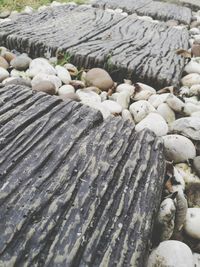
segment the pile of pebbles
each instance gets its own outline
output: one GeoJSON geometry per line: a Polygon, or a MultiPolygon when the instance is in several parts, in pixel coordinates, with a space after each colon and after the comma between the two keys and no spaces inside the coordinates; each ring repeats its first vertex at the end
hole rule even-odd
{"type": "MultiPolygon", "coordinates": [[[[185,67],[180,88],[176,88],[172,85],[157,91],[149,85],[129,80],[119,84],[113,81],[108,72],[100,68],[95,68],[88,70],[79,70],[73,64],[62,61],[61,66],[59,57],[31,59],[27,54],[21,54],[16,51],[10,51],[4,47],[0,47],[0,86],[15,84],[28,86],[32,91],[41,91],[52,95],[56,95],[64,101],[71,99],[82,103],[100,111],[104,119],[110,116],[119,116],[135,125],[135,130],[140,131],[147,127],[163,140],[167,165],[162,200],[156,222],[155,233],[153,240],[154,247],[149,258],[148,267],[159,266],[175,266],[187,267],[200,266],[200,11],[194,14],[194,18],[189,31],[191,37],[190,42],[191,48],[182,55],[188,58],[188,63],[185,67]]],[[[34,11],[27,7],[25,12],[30,13],[34,11]]],[[[56,1],[52,5],[58,5],[56,1]]],[[[7,19],[4,13],[4,20],[7,19]]]]}

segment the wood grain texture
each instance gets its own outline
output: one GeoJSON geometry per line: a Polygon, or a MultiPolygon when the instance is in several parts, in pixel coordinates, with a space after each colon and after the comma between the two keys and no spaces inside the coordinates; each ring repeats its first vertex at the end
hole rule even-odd
{"type": "Polygon", "coordinates": [[[175,4],[169,3],[170,2],[168,1],[157,1],[157,2],[153,0],[122,0],[124,1],[118,0],[96,0],[93,2],[93,6],[96,7],[112,8],[117,9],[115,8],[120,8],[127,12],[128,14],[137,13],[138,15],[145,16],[149,16],[157,20],[167,21],[168,20],[176,20],[181,23],[188,24],[191,22],[192,14],[192,12],[190,8],[179,6],[175,4]]]}
{"type": "Polygon", "coordinates": [[[147,130],[136,133],[131,123],[123,121],[121,118],[111,117],[104,122],[100,112],[72,101],[62,102],[58,97],[54,97],[41,93],[32,93],[30,89],[18,86],[8,86],[0,89],[0,257],[0,266],[6,267],[65,266],[135,266],[144,267],[148,252],[154,218],[159,206],[165,167],[161,140],[147,130]]]}
{"type": "Polygon", "coordinates": [[[82,6],[76,7],[68,5],[63,7],[50,8],[42,12],[29,15],[20,16],[15,20],[0,25],[0,44],[9,48],[29,53],[30,56],[35,57],[46,55],[55,55],[58,50],[71,54],[71,62],[80,67],[90,68],[95,67],[102,67],[108,70],[116,81],[121,81],[125,78],[129,78],[136,82],[140,81],[151,85],[157,89],[170,85],[178,86],[185,63],[184,59],[176,54],[176,50],[181,48],[188,49],[188,42],[189,38],[188,31],[177,29],[163,25],[149,22],[139,19],[134,14],[126,17],[120,14],[115,14],[99,9],[82,6]]]}

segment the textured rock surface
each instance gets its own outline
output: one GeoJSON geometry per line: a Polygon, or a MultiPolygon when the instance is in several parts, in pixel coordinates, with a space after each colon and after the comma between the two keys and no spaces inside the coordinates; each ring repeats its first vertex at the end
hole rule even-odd
{"type": "Polygon", "coordinates": [[[31,90],[24,87],[14,86],[0,88],[0,191],[0,266],[113,266],[117,262],[119,266],[144,266],[151,234],[153,219],[160,202],[164,172],[163,146],[160,140],[147,130],[136,133],[132,124],[119,118],[111,117],[103,122],[101,113],[73,101],[63,102],[57,97],[53,97],[40,92],[34,94],[31,90]]]}
{"type": "Polygon", "coordinates": [[[159,2],[161,1],[156,2],[152,0],[122,0],[124,1],[118,0],[97,0],[93,2],[93,6],[99,7],[116,8],[120,8],[127,12],[127,13],[131,14],[136,12],[138,15],[145,16],[149,16],[155,19],[167,21],[165,20],[176,20],[182,23],[184,23],[189,24],[191,20],[192,14],[191,10],[189,8],[183,7],[178,6],[174,4],[165,3],[159,2]]]}
{"type": "Polygon", "coordinates": [[[13,21],[4,23],[0,25],[0,45],[23,52],[27,52],[30,56],[35,57],[47,54],[55,55],[57,50],[65,51],[71,56],[71,60],[76,66],[89,68],[96,67],[102,67],[108,70],[114,80],[121,80],[125,78],[129,78],[136,82],[141,81],[150,85],[157,89],[171,84],[176,85],[179,83],[184,66],[184,59],[180,56],[176,54],[176,50],[180,48],[187,49],[189,37],[186,29],[182,30],[138,19],[135,15],[125,17],[120,14],[113,14],[107,11],[83,6],[76,7],[68,5],[66,6],[51,8],[41,12],[18,17],[13,21]]]}
{"type": "MultiPolygon", "coordinates": [[[[168,2],[177,4],[187,6],[191,8],[195,11],[198,11],[200,7],[200,1],[198,0],[158,0],[163,2],[168,2]]],[[[157,1],[157,0],[153,0],[156,1],[157,1]]]]}

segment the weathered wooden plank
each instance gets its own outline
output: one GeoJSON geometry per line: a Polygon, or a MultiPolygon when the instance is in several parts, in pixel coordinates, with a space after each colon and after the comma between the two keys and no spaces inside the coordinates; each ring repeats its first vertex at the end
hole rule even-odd
{"type": "Polygon", "coordinates": [[[160,2],[163,0],[156,2],[152,0],[126,0],[122,1],[118,0],[96,0],[93,2],[93,6],[96,7],[112,8],[117,9],[115,8],[120,8],[129,13],[129,14],[136,13],[143,16],[145,15],[150,16],[155,19],[166,21],[169,20],[176,20],[181,23],[188,24],[191,22],[192,14],[192,10],[186,7],[182,7],[175,4],[172,4],[167,1],[165,1],[169,3],[160,2]]]}
{"type": "Polygon", "coordinates": [[[64,7],[51,8],[45,11],[26,16],[20,16],[15,20],[0,25],[0,45],[4,45],[9,48],[18,50],[22,52],[27,52],[33,57],[41,56],[47,54],[55,55],[58,50],[66,52],[70,54],[72,63],[80,67],[91,68],[95,66],[104,68],[109,70],[114,79],[119,81],[125,78],[130,78],[135,82],[140,81],[145,82],[157,88],[173,84],[178,86],[185,63],[184,59],[176,54],[176,49],[182,48],[187,50],[189,37],[187,30],[180,30],[160,24],[153,23],[138,19],[135,15],[125,17],[120,14],[114,14],[100,9],[90,8],[86,6],[73,7],[71,6],[62,6],[64,7]]]}
{"type": "Polygon", "coordinates": [[[18,86],[10,86],[0,89],[0,185],[0,266],[10,267],[15,266],[64,266],[139,266],[143,267],[148,253],[153,221],[158,208],[161,194],[164,172],[163,146],[160,140],[147,130],[136,133],[132,124],[119,118],[111,117],[103,121],[101,113],[74,101],[63,102],[58,98],[39,93],[33,94],[30,89],[18,86]]]}

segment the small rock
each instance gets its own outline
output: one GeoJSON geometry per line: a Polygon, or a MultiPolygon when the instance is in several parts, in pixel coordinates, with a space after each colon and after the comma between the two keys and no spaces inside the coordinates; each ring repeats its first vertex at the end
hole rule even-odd
{"type": "Polygon", "coordinates": [[[156,112],[156,110],[149,102],[144,100],[140,100],[130,105],[129,109],[133,117],[135,122],[137,123],[143,120],[148,114],[152,112],[156,112]]]}
{"type": "Polygon", "coordinates": [[[195,35],[200,34],[200,30],[196,27],[194,27],[190,29],[189,32],[191,35],[195,35]]]}
{"type": "Polygon", "coordinates": [[[153,250],[149,257],[147,267],[157,267],[155,266],[162,267],[194,267],[192,251],[191,250],[187,245],[182,242],[174,240],[169,240],[161,242],[157,248],[153,250]]]}
{"type": "Polygon", "coordinates": [[[106,100],[107,100],[108,96],[108,93],[104,91],[100,94],[101,100],[102,102],[106,100]]]}
{"type": "Polygon", "coordinates": [[[89,70],[86,75],[85,79],[87,86],[93,86],[97,87],[103,91],[107,91],[111,88],[113,87],[114,83],[112,79],[108,73],[103,69],[99,68],[94,68],[90,70],[89,70]]]}
{"type": "Polygon", "coordinates": [[[196,117],[184,117],[186,118],[181,118],[177,120],[174,121],[171,126],[171,130],[176,133],[181,134],[193,140],[195,140],[200,141],[200,118],[196,117]]]}
{"type": "Polygon", "coordinates": [[[55,68],[57,72],[57,75],[64,84],[69,84],[71,80],[71,77],[67,69],[61,66],[57,65],[55,68]]]}
{"type": "Polygon", "coordinates": [[[184,162],[190,159],[192,159],[196,156],[196,152],[194,144],[187,138],[183,136],[179,135],[165,135],[167,136],[163,136],[164,144],[166,159],[170,161],[172,161],[176,163],[184,162]]]}
{"type": "Polygon", "coordinates": [[[200,240],[200,208],[188,208],[186,217],[186,221],[184,227],[185,232],[191,237],[195,239],[196,239],[200,240]]]}
{"type": "Polygon", "coordinates": [[[40,73],[42,74],[37,74],[32,80],[31,82],[32,86],[33,87],[43,81],[47,81],[51,82],[55,85],[56,89],[56,92],[60,86],[61,88],[62,83],[60,79],[56,76],[52,75],[47,75],[49,74],[40,73]]]}
{"type": "Polygon", "coordinates": [[[196,73],[200,74],[200,64],[196,62],[193,60],[192,60],[185,66],[185,70],[184,68],[185,72],[187,72],[188,74],[192,73],[196,73]]]}
{"type": "Polygon", "coordinates": [[[114,101],[110,100],[106,100],[102,102],[102,105],[106,107],[112,114],[120,114],[122,112],[122,108],[119,104],[114,101]]]}
{"type": "Polygon", "coordinates": [[[24,14],[32,14],[34,10],[32,7],[28,6],[26,6],[22,12],[24,14]]]}
{"type": "Polygon", "coordinates": [[[150,96],[150,98],[148,100],[149,103],[156,108],[158,108],[159,105],[165,102],[167,98],[170,94],[168,93],[163,93],[165,94],[158,95],[154,95],[150,96]]]}
{"type": "Polygon", "coordinates": [[[196,253],[193,253],[194,265],[194,267],[199,267],[200,265],[200,254],[196,253]]]}
{"type": "Polygon", "coordinates": [[[28,74],[30,77],[34,77],[38,74],[44,73],[45,74],[52,75],[56,75],[56,71],[50,63],[46,59],[42,58],[37,58],[32,60],[29,67],[28,74]]]}
{"type": "Polygon", "coordinates": [[[124,109],[123,111],[122,109],[122,117],[124,120],[128,120],[134,124],[135,124],[131,114],[129,110],[128,109],[124,109]]]}
{"type": "Polygon", "coordinates": [[[9,64],[8,63],[4,58],[5,57],[0,56],[0,67],[5,68],[3,69],[8,69],[9,68],[9,64]]]}
{"type": "Polygon", "coordinates": [[[85,85],[83,81],[77,80],[72,80],[70,81],[70,85],[71,85],[76,89],[74,90],[82,89],[86,86],[85,85]]]}
{"type": "Polygon", "coordinates": [[[101,97],[96,93],[92,91],[88,90],[82,90],[80,89],[76,91],[76,93],[79,97],[83,103],[89,105],[88,103],[92,102],[93,103],[97,103],[95,102],[100,103],[101,101],[101,97]]]}
{"type": "Polygon", "coordinates": [[[146,84],[138,82],[138,83],[135,84],[136,89],[138,90],[142,90],[150,92],[153,94],[156,94],[156,90],[152,87],[146,84]]]}
{"type": "Polygon", "coordinates": [[[24,86],[31,87],[31,82],[29,80],[22,78],[16,77],[18,78],[14,77],[10,77],[3,81],[3,84],[8,85],[13,85],[11,84],[16,85],[20,85],[24,86]]]}
{"type": "Polygon", "coordinates": [[[2,46],[0,46],[0,56],[3,56],[4,53],[8,51],[6,47],[2,46]]]}
{"type": "Polygon", "coordinates": [[[5,60],[9,63],[16,57],[15,54],[11,53],[13,52],[5,51],[7,52],[3,53],[3,56],[5,60]]]}
{"type": "Polygon", "coordinates": [[[191,86],[196,84],[200,84],[200,75],[196,73],[192,73],[190,74],[189,74],[182,78],[181,83],[182,81],[183,86],[186,86],[191,87],[191,86]]]}
{"type": "Polygon", "coordinates": [[[199,42],[195,40],[192,45],[192,47],[191,51],[193,56],[195,57],[199,57],[200,55],[200,43],[199,42]]]}
{"type": "Polygon", "coordinates": [[[191,117],[196,117],[200,118],[200,111],[196,111],[198,112],[193,112],[191,115],[191,117]]]}
{"type": "Polygon", "coordinates": [[[1,12],[0,13],[0,19],[4,19],[9,17],[11,13],[10,11],[3,11],[1,12]]]}
{"type": "Polygon", "coordinates": [[[63,101],[70,100],[77,101],[75,102],[80,102],[81,100],[77,94],[75,93],[67,93],[69,94],[61,95],[60,97],[63,101]]]}
{"type": "Polygon", "coordinates": [[[75,90],[73,86],[71,85],[65,85],[61,86],[58,90],[58,95],[61,96],[68,95],[70,93],[75,93],[75,90]]]}
{"type": "Polygon", "coordinates": [[[125,83],[118,85],[116,89],[116,92],[120,92],[118,93],[123,92],[128,92],[130,95],[131,97],[133,95],[135,91],[135,87],[132,85],[125,83]]]}
{"type": "Polygon", "coordinates": [[[175,167],[180,174],[183,178],[185,182],[186,187],[186,189],[188,185],[192,183],[200,183],[200,180],[198,176],[195,173],[194,174],[192,169],[188,164],[184,163],[178,163],[180,164],[176,164],[175,167]]]}
{"type": "Polygon", "coordinates": [[[64,68],[66,68],[71,76],[74,77],[78,75],[78,70],[73,64],[69,63],[68,63],[64,65],[64,68]]]}
{"type": "Polygon", "coordinates": [[[1,67],[0,68],[0,82],[1,82],[7,78],[9,77],[9,72],[5,69],[1,67]]]}
{"type": "Polygon", "coordinates": [[[34,84],[34,86],[32,86],[32,90],[35,91],[39,91],[44,92],[51,95],[55,95],[56,91],[56,89],[55,84],[49,81],[41,81],[38,83],[34,84]]]}
{"type": "Polygon", "coordinates": [[[136,125],[135,129],[136,131],[140,131],[144,129],[145,128],[147,128],[154,132],[157,136],[161,136],[166,135],[168,131],[168,127],[166,122],[165,121],[162,116],[156,113],[150,113],[150,114],[136,125]]]}
{"type": "Polygon", "coordinates": [[[190,208],[197,207],[195,208],[200,208],[200,182],[198,183],[189,183],[186,188],[185,193],[187,197],[188,205],[190,208]]]}
{"type": "Polygon", "coordinates": [[[169,104],[163,103],[159,105],[157,109],[157,111],[165,120],[168,124],[170,124],[175,121],[176,117],[175,119],[175,114],[173,110],[167,105],[169,104]]]}
{"type": "Polygon", "coordinates": [[[192,114],[192,113],[200,111],[200,105],[191,103],[185,103],[184,110],[183,110],[186,115],[191,116],[192,114]]]}
{"type": "Polygon", "coordinates": [[[104,105],[102,103],[98,102],[87,101],[89,102],[85,103],[87,105],[95,109],[100,111],[104,119],[108,118],[111,114],[110,110],[104,105]]]}
{"type": "Polygon", "coordinates": [[[128,109],[130,101],[130,94],[127,92],[122,92],[118,93],[115,93],[111,95],[113,96],[109,97],[110,100],[114,100],[124,109],[128,109]]]}
{"type": "Polygon", "coordinates": [[[27,56],[22,55],[18,56],[11,60],[10,65],[11,63],[11,66],[17,70],[22,71],[27,70],[29,67],[31,60],[28,56],[27,56]]]}
{"type": "Polygon", "coordinates": [[[189,91],[189,95],[192,96],[200,96],[200,84],[198,84],[191,86],[191,87],[189,91]]]}
{"type": "Polygon", "coordinates": [[[195,171],[200,178],[200,156],[196,157],[195,157],[193,161],[193,166],[195,171]]]}
{"type": "Polygon", "coordinates": [[[182,112],[184,108],[185,105],[184,102],[182,102],[179,98],[172,94],[169,94],[167,98],[166,97],[166,102],[170,108],[176,112],[182,112]]]}

